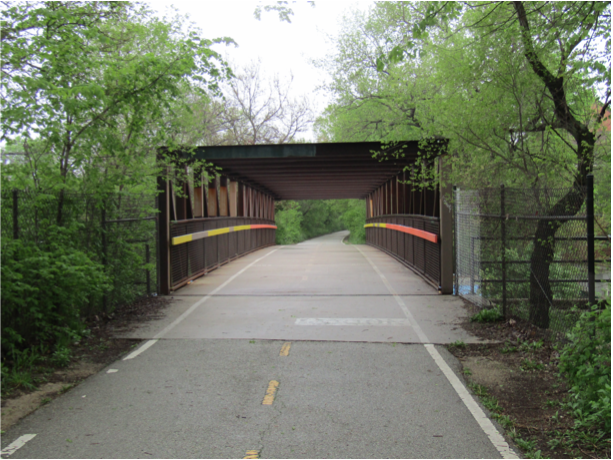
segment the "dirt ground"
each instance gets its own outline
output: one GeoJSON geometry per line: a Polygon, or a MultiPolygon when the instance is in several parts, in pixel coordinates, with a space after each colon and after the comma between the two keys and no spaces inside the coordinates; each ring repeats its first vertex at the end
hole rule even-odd
{"type": "MultiPolygon", "coordinates": [[[[508,435],[533,443],[531,449],[517,449],[529,457],[539,451],[542,458],[611,458],[610,437],[608,447],[596,446],[588,442],[577,443],[562,435],[575,424],[572,419],[561,406],[567,396],[567,387],[558,374],[559,353],[553,346],[560,341],[551,340],[539,329],[517,320],[511,320],[504,323],[473,323],[466,321],[463,327],[478,336],[493,342],[486,344],[467,344],[463,346],[452,346],[448,348],[463,364],[465,377],[475,394],[486,393],[485,400],[497,401],[498,407],[495,412],[512,420],[504,424],[508,435]]],[[[476,312],[471,305],[466,304],[468,318],[476,312]]]]}

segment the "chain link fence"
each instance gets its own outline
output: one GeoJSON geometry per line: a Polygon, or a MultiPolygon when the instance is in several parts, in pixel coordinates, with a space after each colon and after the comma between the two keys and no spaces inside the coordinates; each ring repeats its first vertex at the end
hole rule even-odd
{"type": "Polygon", "coordinates": [[[102,305],[89,305],[83,315],[112,311],[115,307],[126,304],[146,295],[156,295],[158,290],[155,197],[151,195],[139,195],[115,193],[102,198],[98,196],[68,192],[51,194],[22,190],[1,190],[1,234],[3,245],[17,239],[44,247],[50,243],[49,231],[53,227],[60,227],[70,235],[72,246],[85,253],[94,261],[102,264],[112,283],[111,288],[104,297],[102,305]]]}
{"type": "MultiPolygon", "coordinates": [[[[575,324],[580,310],[588,307],[590,287],[588,281],[588,218],[586,210],[587,190],[537,189],[502,188],[495,189],[467,190],[455,189],[455,234],[456,260],[455,293],[481,308],[496,308],[506,319],[516,318],[556,332],[567,332],[575,324]]],[[[610,295],[610,235],[596,235],[595,288],[596,298],[610,295]]]]}

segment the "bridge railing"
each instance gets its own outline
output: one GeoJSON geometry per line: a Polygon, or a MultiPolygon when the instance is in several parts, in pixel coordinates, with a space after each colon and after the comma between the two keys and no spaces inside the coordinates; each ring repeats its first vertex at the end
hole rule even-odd
{"type": "Polygon", "coordinates": [[[240,217],[217,217],[215,218],[199,218],[170,222],[171,291],[177,289],[192,280],[224,264],[255,250],[275,244],[275,228],[274,221],[260,218],[240,217]]]}
{"type": "Polygon", "coordinates": [[[420,215],[383,215],[367,219],[366,230],[366,240],[367,244],[374,246],[393,256],[420,274],[438,289],[441,283],[441,269],[440,218],[420,215]]]}

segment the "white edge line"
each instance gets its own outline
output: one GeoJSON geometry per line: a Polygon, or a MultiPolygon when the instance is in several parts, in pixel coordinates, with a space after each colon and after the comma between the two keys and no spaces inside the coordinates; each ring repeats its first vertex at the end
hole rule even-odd
{"type": "Polygon", "coordinates": [[[388,290],[390,292],[408,320],[412,328],[415,332],[422,343],[429,343],[430,341],[419,325],[402,299],[397,293],[383,274],[379,269],[372,261],[359,247],[355,246],[355,247],[362,255],[375,271],[377,273],[388,290]]]}
{"type": "Polygon", "coordinates": [[[26,434],[21,436],[16,440],[10,444],[0,452],[1,455],[5,455],[9,456],[22,447],[29,441],[34,438],[37,434],[26,434]]]}
{"type": "Polygon", "coordinates": [[[257,263],[278,250],[278,248],[269,252],[265,255],[259,258],[239,271],[210,293],[198,301],[171,323],[154,336],[154,339],[148,341],[132,353],[124,358],[123,360],[127,360],[132,359],[148,349],[153,345],[161,338],[181,322],[195,310],[207,301],[211,297],[248,269],[257,263]]]}
{"type": "Polygon", "coordinates": [[[466,388],[447,364],[433,344],[424,344],[426,349],[445,376],[481,428],[501,455],[503,459],[519,459],[518,455],[513,451],[503,437],[473,398],[466,388]]]}
{"type": "Polygon", "coordinates": [[[155,340],[150,340],[146,342],[140,347],[136,350],[131,353],[122,360],[127,360],[135,358],[137,356],[148,349],[158,341],[158,339],[153,339],[155,340]]]}
{"type": "Polygon", "coordinates": [[[496,428],[477,403],[466,388],[447,364],[433,344],[429,340],[416,321],[408,308],[399,295],[398,295],[382,273],[364,252],[356,246],[356,248],[365,258],[381,278],[388,290],[394,297],[410,322],[415,331],[424,344],[426,349],[442,372],[481,428],[504,459],[519,459],[518,455],[513,451],[496,428]]]}

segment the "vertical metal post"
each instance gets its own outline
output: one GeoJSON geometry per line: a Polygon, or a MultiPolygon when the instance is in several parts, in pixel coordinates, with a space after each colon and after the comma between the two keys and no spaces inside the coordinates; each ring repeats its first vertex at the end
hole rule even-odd
{"type": "Polygon", "coordinates": [[[168,171],[164,171],[157,179],[158,185],[158,234],[158,256],[160,269],[159,274],[160,283],[158,288],[160,294],[165,295],[170,294],[171,284],[170,251],[170,195],[169,184],[165,175],[168,171]]]}
{"type": "MultiPolygon", "coordinates": [[[[439,209],[440,265],[439,263],[440,277],[440,290],[441,294],[453,294],[453,221],[451,204],[445,201],[452,198],[452,189],[450,181],[450,176],[451,170],[449,164],[446,164],[444,155],[439,155],[439,199],[437,205],[439,209]]],[[[423,260],[428,260],[425,256],[423,260]]]]}
{"type": "Polygon", "coordinates": [[[458,262],[459,238],[459,217],[458,213],[459,193],[459,189],[457,186],[453,186],[454,214],[454,295],[459,295],[459,266],[458,262]]]}
{"type": "Polygon", "coordinates": [[[150,248],[149,244],[146,244],[145,249],[146,255],[145,253],[146,265],[147,263],[146,276],[147,296],[151,296],[151,290],[150,271],[148,265],[150,262],[150,248]]]}
{"type": "Polygon", "coordinates": [[[471,258],[470,267],[470,293],[474,295],[475,294],[474,279],[474,273],[475,271],[474,266],[475,262],[474,258],[475,244],[475,239],[472,235],[471,238],[471,251],[470,260],[471,258]]]}
{"type": "Polygon", "coordinates": [[[12,200],[13,222],[13,239],[17,240],[19,237],[18,214],[18,190],[14,189],[12,192],[12,200]]]}
{"type": "Polygon", "coordinates": [[[506,220],[505,197],[505,188],[503,183],[501,186],[501,193],[500,197],[501,201],[501,258],[502,280],[502,313],[504,318],[507,319],[507,293],[506,270],[506,220]]]}
{"type": "Polygon", "coordinates": [[[595,258],[594,235],[594,188],[593,175],[588,173],[586,180],[587,190],[586,205],[587,217],[587,241],[588,263],[588,300],[590,307],[596,303],[595,294],[595,258]]]}
{"type": "MultiPolygon", "coordinates": [[[[160,218],[158,214],[155,219],[155,237],[154,242],[156,250],[156,286],[155,284],[156,291],[156,295],[160,293],[160,281],[161,277],[160,260],[160,256],[159,233],[159,220],[160,218]]],[[[158,197],[156,197],[156,208],[159,209],[158,202],[157,204],[158,197]]]]}
{"type": "MultiPolygon", "coordinates": [[[[107,207],[103,206],[101,214],[102,241],[102,263],[106,275],[107,269],[107,240],[106,236],[107,231],[106,214],[106,208],[107,207]]],[[[108,312],[108,301],[106,292],[105,292],[102,299],[103,303],[103,311],[106,315],[108,312]]]]}

